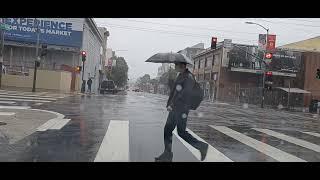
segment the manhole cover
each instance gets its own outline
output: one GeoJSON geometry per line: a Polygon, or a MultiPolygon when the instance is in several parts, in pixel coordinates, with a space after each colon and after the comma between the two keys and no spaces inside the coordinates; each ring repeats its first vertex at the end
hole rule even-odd
{"type": "Polygon", "coordinates": [[[6,125],[8,123],[0,122],[0,127],[2,125],[6,125]]]}

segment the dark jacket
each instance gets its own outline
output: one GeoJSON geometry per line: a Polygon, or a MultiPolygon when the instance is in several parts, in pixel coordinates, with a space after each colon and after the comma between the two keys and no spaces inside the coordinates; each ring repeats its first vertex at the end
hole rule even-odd
{"type": "Polygon", "coordinates": [[[173,88],[171,89],[169,98],[167,102],[167,107],[170,105],[173,109],[174,110],[188,110],[190,109],[189,104],[190,106],[190,98],[189,98],[193,88],[195,81],[193,76],[191,72],[188,69],[184,72],[179,74],[175,80],[173,88]]]}

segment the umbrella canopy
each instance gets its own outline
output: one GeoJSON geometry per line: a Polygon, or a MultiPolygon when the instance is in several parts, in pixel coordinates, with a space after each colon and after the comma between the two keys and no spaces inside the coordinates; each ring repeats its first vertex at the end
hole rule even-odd
{"type": "Polygon", "coordinates": [[[152,56],[144,62],[162,63],[174,63],[181,62],[189,64],[193,64],[190,58],[189,58],[183,54],[179,53],[175,53],[172,52],[168,53],[158,53],[152,56]]]}

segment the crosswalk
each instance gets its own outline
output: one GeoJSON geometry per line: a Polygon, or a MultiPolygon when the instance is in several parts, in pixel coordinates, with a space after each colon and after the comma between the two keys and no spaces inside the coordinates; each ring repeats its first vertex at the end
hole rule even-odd
{"type": "Polygon", "coordinates": [[[61,94],[49,92],[26,92],[20,91],[4,90],[0,90],[0,105],[5,106],[9,106],[26,105],[43,105],[41,104],[52,102],[65,97],[70,96],[66,94],[61,94]]]}
{"type": "MultiPolygon", "coordinates": [[[[255,151],[258,157],[280,162],[297,162],[320,161],[320,137],[318,132],[313,132],[297,131],[290,135],[281,131],[272,129],[252,128],[247,128],[242,130],[232,127],[210,125],[206,128],[209,130],[205,136],[201,133],[203,137],[201,137],[188,128],[187,131],[197,139],[209,144],[207,156],[204,162],[235,162],[239,161],[237,156],[242,156],[241,152],[236,152],[241,150],[233,147],[239,143],[244,147],[250,149],[250,152],[255,151]],[[208,133],[211,133],[210,129],[215,131],[222,138],[213,137],[213,140],[207,141],[208,133]],[[308,142],[307,138],[313,141],[312,142],[308,142]],[[261,140],[258,136],[264,137],[261,140]],[[228,138],[233,140],[227,140],[228,138]]],[[[96,155],[95,162],[130,161],[130,149],[129,144],[131,144],[129,134],[129,121],[121,121],[111,120],[103,140],[100,145],[99,150],[96,155]]],[[[173,133],[174,135],[193,156],[200,161],[200,152],[190,145],[177,135],[176,128],[173,133]]],[[[245,159],[241,161],[252,161],[249,159],[245,159]]]]}

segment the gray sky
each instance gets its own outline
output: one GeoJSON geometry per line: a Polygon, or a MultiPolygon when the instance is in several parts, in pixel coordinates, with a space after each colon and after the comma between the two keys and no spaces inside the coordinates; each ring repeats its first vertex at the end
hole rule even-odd
{"type": "Polygon", "coordinates": [[[264,29],[256,25],[245,24],[246,20],[258,23],[270,29],[268,33],[277,35],[276,46],[282,45],[318,36],[320,31],[320,18],[305,18],[301,19],[295,18],[287,19],[289,18],[187,18],[128,18],[95,18],[97,25],[106,27],[110,33],[107,47],[116,50],[117,55],[125,58],[129,67],[129,77],[132,81],[145,74],[150,74],[152,78],[156,77],[157,69],[161,64],[147,63],[144,61],[154,54],[160,52],[174,52],[196,44],[201,42],[205,44],[205,48],[210,46],[211,37],[214,36],[218,38],[218,43],[224,39],[232,39],[233,42],[253,45],[257,45],[259,33],[266,33],[264,29]]]}

